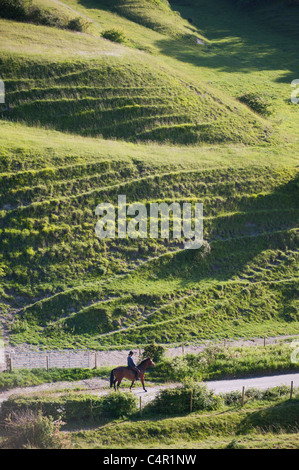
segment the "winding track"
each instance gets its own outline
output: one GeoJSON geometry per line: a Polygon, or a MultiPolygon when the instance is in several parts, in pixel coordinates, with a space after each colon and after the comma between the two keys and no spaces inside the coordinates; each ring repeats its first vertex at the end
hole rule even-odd
{"type": "MultiPolygon", "coordinates": [[[[61,394],[65,388],[69,389],[80,388],[81,393],[86,393],[98,395],[104,395],[110,393],[109,383],[108,379],[93,378],[93,379],[82,380],[74,382],[61,382],[44,384],[36,386],[21,388],[21,387],[13,389],[0,393],[0,404],[14,394],[28,395],[43,392],[57,392],[57,394],[61,394]]],[[[263,390],[281,385],[291,386],[291,381],[293,381],[294,388],[299,387],[299,372],[295,373],[250,378],[246,378],[227,380],[222,380],[206,382],[209,389],[213,390],[216,394],[234,391],[237,390],[241,391],[244,385],[246,389],[254,387],[263,390]]],[[[172,388],[179,385],[178,383],[155,385],[147,387],[147,393],[145,393],[139,385],[133,390],[133,394],[143,399],[143,403],[145,404],[153,400],[160,391],[166,388],[172,388]]],[[[130,393],[127,387],[123,392],[130,393]]]]}

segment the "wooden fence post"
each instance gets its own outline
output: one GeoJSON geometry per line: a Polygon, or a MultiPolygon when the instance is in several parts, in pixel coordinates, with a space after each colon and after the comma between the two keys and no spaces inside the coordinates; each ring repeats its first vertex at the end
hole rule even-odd
{"type": "Polygon", "coordinates": [[[293,381],[291,381],[290,397],[291,400],[293,396],[293,381]]]}
{"type": "Polygon", "coordinates": [[[49,357],[47,354],[46,359],[46,368],[48,372],[49,370],[49,357]]]}
{"type": "Polygon", "coordinates": [[[97,352],[95,352],[95,363],[94,368],[97,369],[97,352]]]}
{"type": "Polygon", "coordinates": [[[266,337],[264,335],[264,348],[266,345],[266,337]]]}
{"type": "Polygon", "coordinates": [[[184,347],[184,343],[182,343],[182,355],[184,355],[184,350],[185,352],[184,347]]]}
{"type": "Polygon", "coordinates": [[[241,405],[243,408],[245,401],[245,388],[243,385],[242,392],[242,401],[241,405]]]}

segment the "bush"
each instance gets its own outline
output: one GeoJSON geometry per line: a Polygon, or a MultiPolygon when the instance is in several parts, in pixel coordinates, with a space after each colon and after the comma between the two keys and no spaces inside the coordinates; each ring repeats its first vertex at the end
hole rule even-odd
{"type": "Polygon", "coordinates": [[[37,448],[42,449],[52,449],[65,447],[65,444],[60,433],[60,428],[64,423],[60,420],[55,421],[50,417],[43,416],[41,412],[36,412],[29,410],[13,413],[4,423],[1,427],[3,428],[7,436],[6,440],[2,443],[1,447],[11,449],[37,448]]]}
{"type": "Polygon", "coordinates": [[[242,449],[247,448],[235,439],[231,441],[226,447],[228,449],[242,449]]]}
{"type": "Polygon", "coordinates": [[[153,343],[146,346],[145,345],[144,351],[141,358],[145,359],[149,357],[155,362],[160,362],[163,358],[165,354],[166,349],[161,345],[155,344],[157,343],[153,343]]]}
{"type": "Polygon", "coordinates": [[[55,419],[61,418],[67,422],[75,422],[98,421],[104,418],[117,418],[121,416],[127,416],[136,411],[137,411],[137,397],[126,393],[118,393],[112,392],[111,394],[100,397],[93,395],[85,395],[67,394],[59,397],[35,396],[25,397],[27,396],[12,396],[2,404],[1,413],[1,418],[8,418],[11,413],[20,412],[24,412],[28,409],[33,412],[41,411],[45,416],[51,416],[55,419]]]}
{"type": "Polygon", "coordinates": [[[167,358],[160,362],[151,373],[153,378],[157,378],[160,380],[166,380],[181,381],[189,377],[199,380],[201,375],[197,370],[190,368],[185,358],[177,356],[172,358],[167,358]]]}
{"type": "Polygon", "coordinates": [[[126,38],[124,33],[120,30],[114,29],[109,29],[111,30],[107,30],[102,33],[102,37],[111,41],[118,43],[124,43],[126,42],[126,38]]]}
{"type": "Polygon", "coordinates": [[[272,113],[271,107],[271,103],[268,102],[264,96],[252,93],[248,93],[239,97],[239,101],[245,104],[251,108],[251,109],[260,114],[264,116],[270,116],[272,113]]]}
{"type": "Polygon", "coordinates": [[[102,407],[103,411],[110,413],[116,417],[124,417],[129,415],[136,411],[137,411],[137,402],[138,400],[136,396],[131,394],[118,392],[118,393],[113,392],[107,395],[102,398],[102,407]]]}
{"type": "Polygon", "coordinates": [[[264,392],[261,390],[254,388],[250,388],[246,390],[245,391],[245,395],[247,398],[255,400],[259,400],[263,399],[264,395],[264,392]]]}
{"type": "Polygon", "coordinates": [[[285,386],[281,385],[283,386],[279,386],[271,388],[270,388],[264,391],[263,395],[263,399],[273,399],[288,395],[290,394],[290,388],[289,386],[285,386]]]}
{"type": "Polygon", "coordinates": [[[61,18],[54,15],[51,11],[32,4],[32,0],[0,0],[0,17],[20,21],[28,22],[41,25],[61,28],[64,29],[68,29],[81,32],[87,28],[88,22],[79,17],[70,20],[66,18],[61,18]]]}
{"type": "Polygon", "coordinates": [[[220,395],[223,400],[224,400],[224,404],[229,406],[230,405],[236,404],[241,402],[242,393],[239,391],[234,391],[226,393],[220,395]]]}
{"type": "Polygon", "coordinates": [[[89,24],[88,22],[79,17],[72,19],[68,22],[67,27],[69,29],[73,31],[81,32],[86,30],[89,24]]]}
{"type": "Polygon", "coordinates": [[[0,15],[3,19],[4,18],[22,21],[26,18],[28,8],[31,4],[31,0],[0,0],[0,15]]]}
{"type": "MultiPolygon", "coordinates": [[[[286,396],[290,394],[290,387],[286,386],[279,386],[267,389],[263,391],[255,388],[248,388],[245,392],[245,398],[253,400],[274,400],[281,397],[286,396]]],[[[224,401],[225,405],[229,405],[240,404],[242,395],[240,391],[234,391],[226,393],[220,395],[224,401]]]]}
{"type": "Polygon", "coordinates": [[[222,403],[222,399],[218,396],[214,395],[212,391],[208,389],[206,385],[201,384],[189,385],[188,384],[171,389],[162,390],[152,403],[149,404],[147,408],[151,411],[166,414],[178,414],[190,412],[191,398],[192,393],[192,411],[207,410],[214,410],[219,408],[222,403]]]}

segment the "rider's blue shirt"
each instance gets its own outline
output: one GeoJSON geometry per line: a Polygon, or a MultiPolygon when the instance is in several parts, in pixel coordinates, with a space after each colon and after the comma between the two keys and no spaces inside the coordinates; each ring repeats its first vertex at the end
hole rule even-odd
{"type": "Polygon", "coordinates": [[[136,363],[135,365],[133,358],[130,356],[129,355],[127,360],[128,364],[128,367],[136,367],[136,363]]]}

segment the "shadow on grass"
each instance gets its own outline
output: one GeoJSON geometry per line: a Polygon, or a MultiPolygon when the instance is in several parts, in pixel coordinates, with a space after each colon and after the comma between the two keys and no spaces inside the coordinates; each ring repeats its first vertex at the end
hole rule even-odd
{"type": "Polygon", "coordinates": [[[278,433],[281,432],[298,432],[299,426],[299,399],[294,399],[292,400],[287,400],[284,402],[254,412],[247,415],[245,419],[241,423],[238,430],[238,434],[246,434],[251,431],[256,430],[264,432],[278,433]]]}
{"type": "MultiPolygon", "coordinates": [[[[206,253],[202,250],[182,250],[175,254],[160,258],[152,265],[151,269],[160,280],[175,277],[181,279],[181,287],[186,287],[189,281],[213,280],[222,281],[227,281],[233,276],[241,273],[244,267],[264,250],[278,249],[284,250],[286,245],[291,249],[296,247],[296,237],[289,239],[288,234],[283,232],[296,226],[297,216],[294,205],[296,190],[299,180],[297,175],[287,183],[278,187],[271,193],[255,198],[249,205],[248,200],[239,199],[232,210],[239,212],[249,212],[254,221],[254,214],[262,210],[268,211],[271,215],[271,209],[280,207],[294,209],[294,213],[286,223],[281,221],[279,213],[270,223],[275,226],[273,231],[265,229],[264,225],[247,224],[247,227],[236,228],[236,233],[226,238],[220,238],[210,241],[211,251],[206,253]]],[[[234,220],[233,217],[230,221],[232,233],[234,230],[234,220]]],[[[267,211],[263,216],[267,219],[267,211]]]]}
{"type": "MultiPolygon", "coordinates": [[[[296,43],[293,38],[275,33],[268,28],[266,24],[258,23],[245,12],[237,9],[230,2],[215,0],[209,2],[198,0],[194,5],[190,2],[176,1],[171,1],[172,6],[181,13],[183,18],[192,18],[192,24],[197,28],[197,32],[205,36],[213,44],[204,46],[190,45],[183,42],[168,38],[157,43],[162,53],[196,66],[210,68],[232,73],[236,72],[249,73],[253,71],[274,70],[287,70],[277,81],[289,83],[299,74],[299,64],[296,43]]],[[[292,13],[298,20],[299,26],[299,9],[293,9],[292,13]]]]}

